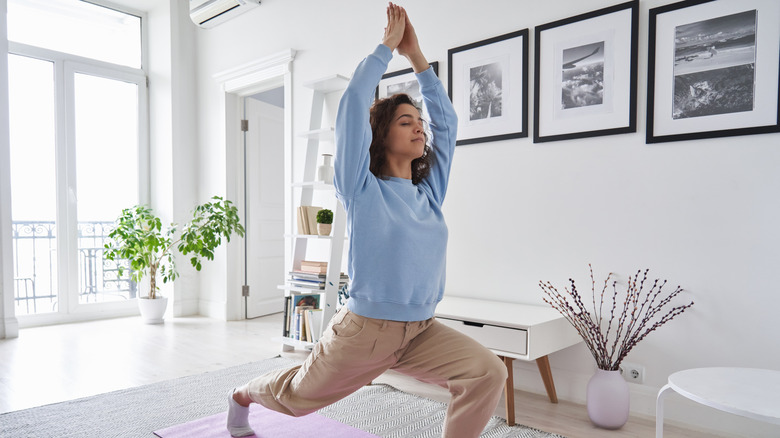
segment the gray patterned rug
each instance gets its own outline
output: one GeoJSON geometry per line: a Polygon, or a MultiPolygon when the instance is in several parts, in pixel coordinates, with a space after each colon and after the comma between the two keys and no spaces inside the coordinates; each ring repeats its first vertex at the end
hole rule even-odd
{"type": "MultiPolygon", "coordinates": [[[[233,367],[221,370],[94,396],[0,415],[0,437],[154,437],[153,431],[225,411],[225,394],[228,388],[238,386],[256,376],[272,370],[297,365],[298,361],[279,357],[233,367]]],[[[405,393],[387,385],[374,385],[365,387],[343,400],[320,411],[325,416],[385,438],[420,438],[441,436],[446,404],[405,393]]],[[[483,438],[564,438],[559,435],[547,433],[523,426],[508,427],[502,418],[492,417],[482,435],[483,438]]]]}

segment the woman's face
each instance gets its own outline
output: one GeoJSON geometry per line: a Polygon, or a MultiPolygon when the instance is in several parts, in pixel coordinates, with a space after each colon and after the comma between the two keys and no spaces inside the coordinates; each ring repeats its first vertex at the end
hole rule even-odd
{"type": "Polygon", "coordinates": [[[412,105],[404,103],[397,107],[392,119],[386,139],[387,155],[394,155],[400,158],[408,158],[411,160],[417,159],[423,155],[425,146],[425,137],[423,121],[417,108],[412,105]]]}

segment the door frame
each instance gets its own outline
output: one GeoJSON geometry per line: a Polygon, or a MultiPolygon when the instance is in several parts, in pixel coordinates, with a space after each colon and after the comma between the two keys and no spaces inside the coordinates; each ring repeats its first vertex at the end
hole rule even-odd
{"type": "MultiPolygon", "coordinates": [[[[284,87],[284,166],[285,200],[291,197],[292,155],[292,65],[296,52],[292,49],[287,49],[275,54],[214,75],[224,92],[224,110],[226,126],[226,144],[227,148],[226,167],[226,195],[228,199],[244,200],[243,149],[243,135],[240,129],[240,122],[243,117],[243,98],[279,87],[284,87]]],[[[238,320],[245,319],[245,301],[241,293],[244,277],[244,245],[227,245],[226,289],[224,314],[225,320],[238,320]]],[[[285,234],[289,233],[291,218],[290,210],[285,207],[285,234]]],[[[289,259],[288,248],[285,244],[285,257],[289,259]]],[[[243,201],[238,206],[243,217],[243,201]]]]}

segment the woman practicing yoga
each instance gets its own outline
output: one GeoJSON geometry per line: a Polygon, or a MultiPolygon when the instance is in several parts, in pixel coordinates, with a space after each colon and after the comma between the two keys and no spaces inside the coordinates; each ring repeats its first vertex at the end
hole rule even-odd
{"type": "MultiPolygon", "coordinates": [[[[389,369],[447,388],[452,395],[446,415],[443,437],[477,438],[496,408],[507,374],[504,364],[491,352],[472,339],[437,322],[432,316],[444,292],[446,250],[448,231],[440,208],[445,196],[456,139],[457,118],[445,90],[420,49],[416,33],[404,9],[391,3],[387,8],[387,25],[382,43],[358,65],[341,100],[336,121],[335,187],[338,199],[346,207],[349,238],[350,299],[337,313],[303,365],[273,372],[254,379],[230,393],[227,426],[233,437],[253,434],[247,420],[249,404],[254,403],[293,416],[306,415],[346,397],[389,369]],[[433,138],[429,139],[419,110],[407,94],[395,95],[372,103],[376,87],[395,51],[409,60],[416,75],[428,114],[433,138]]],[[[254,426],[261,432],[262,424],[254,426]]]]}

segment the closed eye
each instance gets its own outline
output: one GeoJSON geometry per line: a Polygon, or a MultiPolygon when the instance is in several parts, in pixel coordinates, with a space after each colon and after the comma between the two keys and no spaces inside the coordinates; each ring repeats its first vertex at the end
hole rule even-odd
{"type": "Polygon", "coordinates": [[[414,115],[408,114],[404,114],[400,116],[395,120],[399,120],[403,119],[405,120],[401,123],[411,123],[406,120],[412,121],[416,121],[419,123],[425,123],[424,119],[417,117],[412,116],[414,115]]]}

